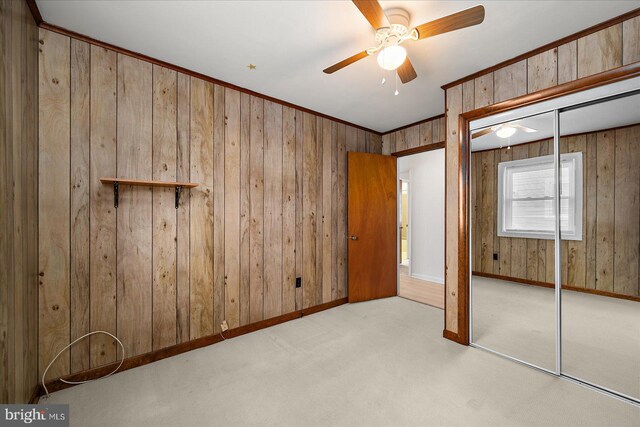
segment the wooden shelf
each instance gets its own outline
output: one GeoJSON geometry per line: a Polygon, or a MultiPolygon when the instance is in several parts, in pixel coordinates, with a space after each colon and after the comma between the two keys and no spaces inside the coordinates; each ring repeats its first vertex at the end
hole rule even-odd
{"type": "Polygon", "coordinates": [[[170,187],[175,188],[175,208],[178,209],[181,192],[183,188],[194,188],[198,186],[198,183],[182,182],[150,181],[146,180],[139,180],[103,177],[99,180],[104,184],[113,185],[114,193],[114,207],[118,209],[119,199],[119,185],[145,186],[152,187],[163,187],[165,188],[170,187]]]}
{"type": "Polygon", "coordinates": [[[99,180],[104,184],[111,184],[118,183],[124,185],[144,186],[159,187],[172,187],[193,188],[198,186],[198,183],[184,182],[177,182],[155,181],[140,180],[117,178],[112,178],[104,177],[99,180]]]}

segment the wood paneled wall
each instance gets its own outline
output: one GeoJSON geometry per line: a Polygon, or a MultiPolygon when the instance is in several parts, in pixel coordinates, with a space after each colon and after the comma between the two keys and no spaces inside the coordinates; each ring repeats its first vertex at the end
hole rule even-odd
{"type": "Polygon", "coordinates": [[[445,117],[438,117],[398,130],[387,133],[382,136],[382,154],[389,155],[393,153],[424,146],[445,141],[445,117]]]}
{"type": "MultiPolygon", "coordinates": [[[[190,76],[46,30],[40,30],[40,268],[40,372],[63,346],[88,331],[105,330],[119,336],[129,357],[220,332],[223,319],[233,328],[346,297],[346,151],[382,152],[381,136],[190,76]],[[113,188],[100,183],[101,176],[141,179],[192,181],[200,185],[182,196],[179,208],[175,210],[173,189],[121,186],[119,209],[113,208],[113,188]],[[295,288],[296,276],[303,279],[301,288],[295,288]]],[[[50,379],[115,361],[119,355],[114,340],[96,336],[79,343],[52,367],[50,379]]]]}
{"type": "Polygon", "coordinates": [[[25,1],[0,0],[0,271],[0,403],[24,403],[30,400],[37,384],[37,249],[37,206],[38,202],[37,179],[37,77],[37,45],[38,29],[25,1]]]}
{"type": "MultiPolygon", "coordinates": [[[[562,241],[562,284],[574,287],[592,289],[625,295],[640,296],[639,280],[640,250],[640,125],[560,138],[560,153],[583,152],[583,204],[582,241],[562,241]]],[[[472,213],[472,271],[553,284],[555,271],[554,256],[554,242],[550,240],[497,237],[498,162],[542,156],[553,153],[553,140],[545,140],[514,146],[509,150],[505,148],[472,153],[471,205],[472,213]],[[494,254],[498,254],[498,260],[493,259],[494,254]]]]}
{"type": "Polygon", "coordinates": [[[459,115],[465,112],[554,86],[621,66],[640,61],[640,50],[638,41],[640,37],[640,17],[637,16],[621,23],[615,24],[591,34],[507,66],[447,88],[446,93],[446,160],[447,164],[446,179],[446,270],[446,311],[445,328],[452,333],[458,333],[458,194],[459,137],[458,132],[459,115]]]}

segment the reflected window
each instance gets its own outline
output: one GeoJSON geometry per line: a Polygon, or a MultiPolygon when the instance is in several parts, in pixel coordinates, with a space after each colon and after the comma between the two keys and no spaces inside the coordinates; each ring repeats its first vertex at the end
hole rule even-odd
{"type": "MultiPolygon", "coordinates": [[[[554,239],[555,222],[554,207],[554,156],[543,156],[498,163],[498,235],[504,237],[514,237],[544,239],[554,239]]],[[[562,238],[566,240],[582,240],[582,153],[561,154],[561,171],[560,218],[562,238]]]]}

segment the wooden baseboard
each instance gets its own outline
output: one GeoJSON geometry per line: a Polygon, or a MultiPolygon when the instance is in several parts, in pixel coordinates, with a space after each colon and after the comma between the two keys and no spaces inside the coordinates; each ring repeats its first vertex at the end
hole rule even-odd
{"type": "MultiPolygon", "coordinates": [[[[124,371],[193,350],[211,345],[219,342],[283,323],[338,306],[347,303],[347,298],[342,298],[337,300],[296,311],[229,330],[224,333],[224,340],[220,334],[211,335],[132,357],[126,358],[118,372],[124,371]]],[[[102,377],[115,369],[120,362],[114,362],[109,364],[76,373],[63,377],[65,380],[77,382],[90,380],[102,377]]],[[[73,386],[62,382],[57,379],[46,382],[49,392],[59,391],[73,386]]],[[[44,389],[39,385],[34,393],[35,401],[44,394],[44,389]]]]}
{"type": "MultiPolygon", "coordinates": [[[[506,276],[498,275],[490,273],[472,271],[472,275],[506,281],[514,282],[522,284],[550,288],[554,288],[555,284],[544,282],[506,276]]],[[[629,300],[637,302],[640,302],[640,296],[625,295],[612,292],[566,285],[562,285],[563,290],[573,291],[614,298],[629,300]]]]}
{"type": "Polygon", "coordinates": [[[443,331],[443,337],[447,339],[455,342],[462,345],[468,345],[469,343],[462,340],[458,334],[449,330],[445,329],[443,331]]]}
{"type": "Polygon", "coordinates": [[[28,400],[28,404],[37,404],[39,400],[40,396],[44,395],[44,390],[40,384],[37,384],[34,388],[32,395],[29,401],[28,400]]]}
{"type": "Polygon", "coordinates": [[[302,316],[306,316],[312,314],[322,311],[344,304],[348,303],[348,296],[340,299],[322,304],[307,308],[302,308],[302,316]]]}

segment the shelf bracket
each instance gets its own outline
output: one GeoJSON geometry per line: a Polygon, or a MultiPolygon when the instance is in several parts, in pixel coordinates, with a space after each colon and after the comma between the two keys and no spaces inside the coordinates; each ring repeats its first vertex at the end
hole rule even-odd
{"type": "Polygon", "coordinates": [[[175,189],[175,209],[178,209],[179,207],[179,203],[182,190],[183,187],[181,186],[176,186],[175,189]]]}
{"type": "Polygon", "coordinates": [[[117,181],[116,180],[113,184],[114,192],[114,208],[118,209],[119,195],[119,185],[117,181]]]}

